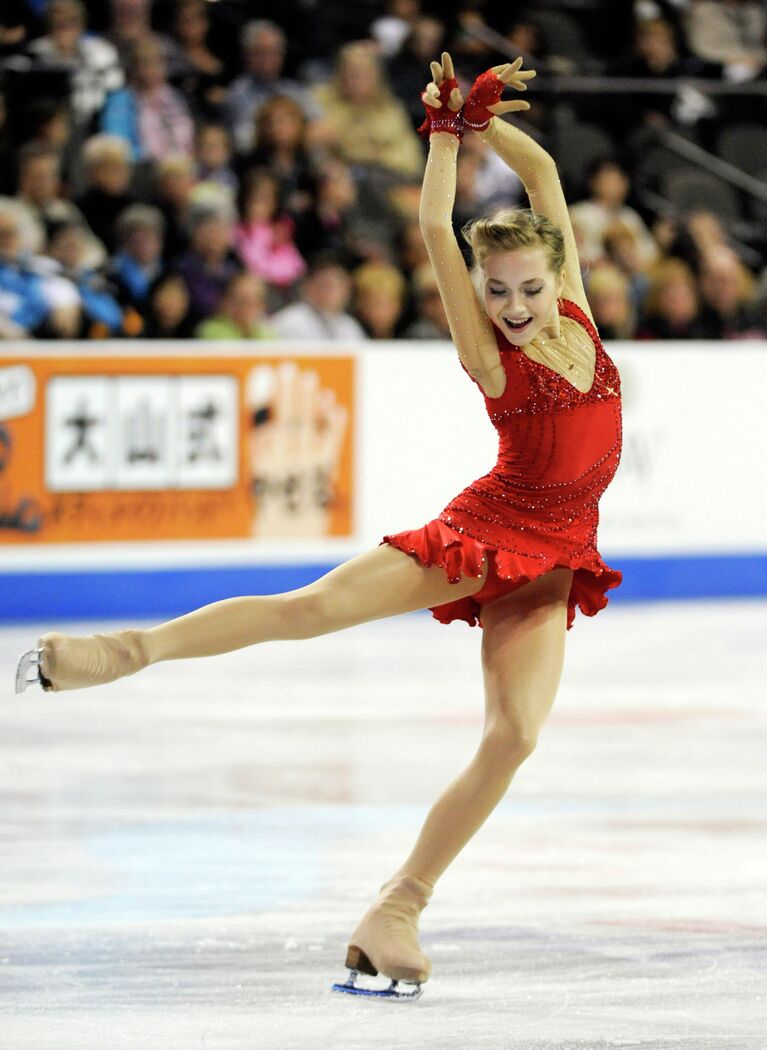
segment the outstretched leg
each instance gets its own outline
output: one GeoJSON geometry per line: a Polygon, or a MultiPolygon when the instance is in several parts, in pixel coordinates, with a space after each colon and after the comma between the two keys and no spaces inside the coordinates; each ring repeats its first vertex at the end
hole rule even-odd
{"type": "Polygon", "coordinates": [[[237,597],[210,604],[191,613],[149,629],[130,630],[78,638],[53,633],[42,638],[42,673],[56,691],[104,683],[159,661],[221,654],[268,640],[309,638],[372,620],[442,604],[474,593],[482,587],[487,573],[486,564],[480,577],[467,577],[451,585],[442,567],[423,567],[414,559],[386,543],[348,561],[308,586],[278,595],[237,597]]]}
{"type": "Polygon", "coordinates": [[[370,908],[352,935],[348,960],[362,959],[391,977],[421,981],[429,977],[430,963],[417,944],[417,921],[420,910],[427,904],[435,882],[484,822],[506,792],[517,769],[534,749],[538,734],[553,705],[563,665],[568,599],[573,571],[559,567],[483,609],[483,666],[486,698],[485,725],[479,748],[467,768],[450,784],[431,809],[413,849],[403,865],[382,888],[378,901],[370,908]]]}

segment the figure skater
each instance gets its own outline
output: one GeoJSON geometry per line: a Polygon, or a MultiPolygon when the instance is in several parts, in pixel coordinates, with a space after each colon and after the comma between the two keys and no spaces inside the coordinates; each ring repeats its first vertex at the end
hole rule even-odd
{"type": "Polygon", "coordinates": [[[245,596],[217,602],[155,627],[81,637],[52,633],[41,637],[38,650],[23,656],[19,674],[22,689],[32,668],[45,689],[64,690],[105,683],[159,661],[215,655],[270,640],[307,638],[426,607],[444,624],[458,618],[482,626],[485,724],[475,757],[432,806],[411,853],[385,885],[350,937],[346,962],[353,973],[341,990],[363,992],[355,983],[356,971],[387,974],[393,982],[384,994],[415,997],[430,974],[430,962],[418,944],[418,919],[438,879],[503,798],[517,769],[531,753],[554,701],[562,670],[565,639],[578,607],[590,617],[607,604],[606,592],[621,583],[621,573],[605,565],[596,548],[598,502],[619,464],[622,429],[619,373],[600,342],[584,292],[575,241],[554,160],[535,141],[498,115],[529,108],[525,100],[499,101],[505,85],[522,92],[534,71],[521,71],[521,59],[489,70],[477,78],[464,105],[446,52],[423,95],[430,145],[421,201],[421,224],[461,365],[484,396],[486,409],[499,435],[499,457],[492,471],[461,492],[436,519],[417,529],[385,537],[378,547],[350,560],[309,586],[274,596],[245,596]],[[464,231],[475,255],[482,296],[477,295],[451,226],[459,145],[465,126],[478,133],[522,179],[532,207],[476,220],[464,231]],[[395,988],[400,980],[416,986],[407,992],[395,988]]]}

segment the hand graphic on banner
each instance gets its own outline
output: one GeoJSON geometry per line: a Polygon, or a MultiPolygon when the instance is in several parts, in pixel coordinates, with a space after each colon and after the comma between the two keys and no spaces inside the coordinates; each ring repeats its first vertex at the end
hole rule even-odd
{"type": "Polygon", "coordinates": [[[250,457],[254,503],[253,536],[272,539],[325,537],[330,533],[330,516],[343,443],[348,423],[348,409],[338,404],[334,390],[321,387],[318,373],[309,367],[301,369],[292,361],[277,366],[261,365],[250,373],[247,385],[248,404],[251,412],[250,457]]]}

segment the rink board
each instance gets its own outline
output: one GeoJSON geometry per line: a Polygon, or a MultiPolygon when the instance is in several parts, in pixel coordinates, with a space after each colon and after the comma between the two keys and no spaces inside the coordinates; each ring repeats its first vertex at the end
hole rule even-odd
{"type": "MultiPolygon", "coordinates": [[[[168,615],[234,593],[271,593],[304,585],[350,556],[376,545],[384,533],[415,527],[435,516],[459,489],[492,468],[497,443],[477,390],[467,381],[449,344],[397,344],[328,345],[234,344],[212,351],[204,344],[163,344],[161,356],[147,354],[147,344],[6,344],[0,353],[0,425],[6,435],[5,459],[0,455],[0,620],[168,615]],[[169,449],[180,432],[166,406],[192,406],[199,375],[209,376],[206,393],[218,401],[218,444],[239,450],[236,460],[183,466],[178,450],[164,460],[117,463],[109,440],[110,466],[82,464],[77,474],[71,431],[66,448],[57,435],[57,421],[101,412],[112,433],[149,435],[158,419],[169,449]],[[252,422],[270,405],[271,422],[294,411],[297,393],[280,389],[279,364],[285,360],[295,377],[316,373],[315,387],[336,412],[338,439],[328,452],[328,425],[319,426],[295,453],[288,424],[265,441],[252,422]],[[266,488],[276,492],[272,508],[289,497],[289,464],[299,459],[313,478],[323,468],[335,485],[330,500],[310,508],[299,524],[252,501],[266,456],[266,488]],[[48,501],[58,530],[20,532],[13,511],[32,490],[48,501]],[[108,506],[125,542],[112,542],[93,508],[108,506]],[[182,500],[197,501],[193,522],[184,522],[182,500]],[[78,533],[77,506],[90,508],[78,533]],[[177,519],[161,516],[158,509],[175,506],[177,519]],[[143,509],[131,522],[124,518],[132,505],[143,509]]],[[[767,379],[767,344],[610,344],[609,348],[622,374],[625,446],[618,474],[600,503],[599,549],[608,563],[624,572],[624,585],[610,593],[611,602],[767,595],[767,503],[763,451],[767,443],[760,394],[767,379]]]]}

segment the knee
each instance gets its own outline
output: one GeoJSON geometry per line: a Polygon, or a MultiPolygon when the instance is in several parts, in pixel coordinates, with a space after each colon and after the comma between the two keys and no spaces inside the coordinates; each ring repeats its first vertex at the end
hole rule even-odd
{"type": "Polygon", "coordinates": [[[325,589],[313,585],[283,595],[280,610],[284,637],[294,639],[311,638],[333,629],[331,625],[333,618],[333,602],[325,589]]]}
{"type": "Polygon", "coordinates": [[[481,745],[482,749],[496,760],[514,769],[533,753],[537,743],[537,731],[525,720],[513,716],[501,715],[490,720],[486,726],[481,745]]]}

